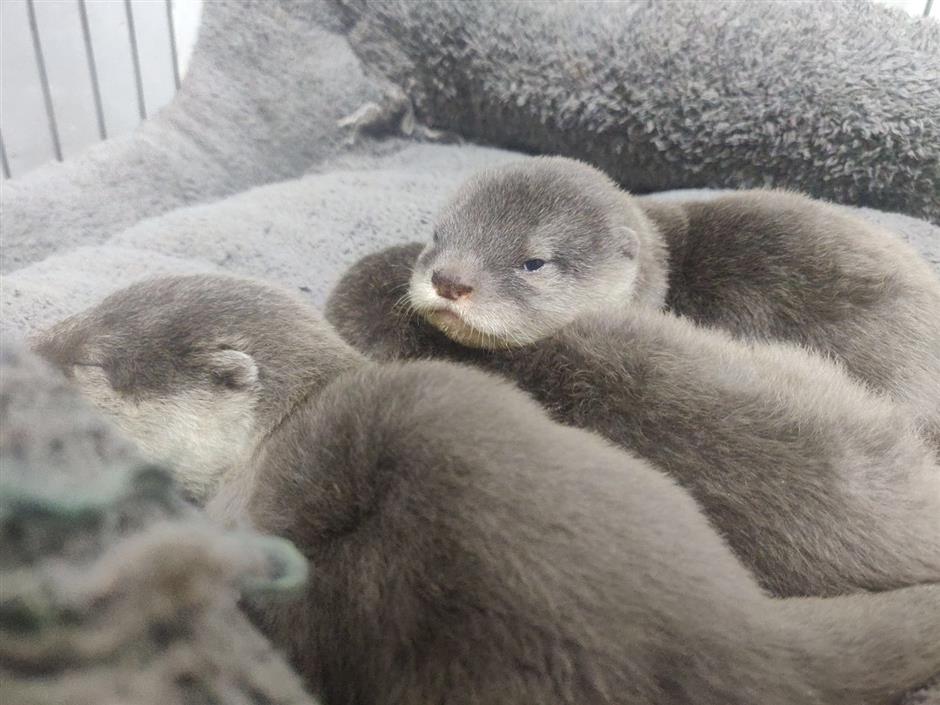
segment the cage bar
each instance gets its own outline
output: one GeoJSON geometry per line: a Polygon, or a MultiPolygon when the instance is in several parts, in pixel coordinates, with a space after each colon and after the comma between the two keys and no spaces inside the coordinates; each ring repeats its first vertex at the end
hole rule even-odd
{"type": "Polygon", "coordinates": [[[54,154],[57,161],[62,161],[62,152],[59,132],[54,109],[37,22],[34,4],[34,0],[27,0],[27,6],[30,30],[34,53],[40,80],[48,126],[54,154]]]}
{"type": "Polygon", "coordinates": [[[132,60],[137,96],[138,111],[141,120],[146,120],[147,116],[145,103],[138,47],[131,3],[131,0],[124,0],[125,10],[128,28],[129,39],[131,48],[132,60]]]}
{"type": "Polygon", "coordinates": [[[96,115],[99,136],[101,140],[107,139],[107,132],[100,91],[98,74],[86,8],[86,0],[78,0],[79,11],[84,44],[96,115]]]}

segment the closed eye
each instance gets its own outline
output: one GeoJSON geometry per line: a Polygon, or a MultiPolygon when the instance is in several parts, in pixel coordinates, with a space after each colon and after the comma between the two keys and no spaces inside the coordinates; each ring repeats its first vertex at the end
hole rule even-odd
{"type": "Polygon", "coordinates": [[[541,259],[529,259],[523,263],[523,269],[528,272],[532,272],[536,271],[540,269],[545,265],[545,261],[541,259]]]}

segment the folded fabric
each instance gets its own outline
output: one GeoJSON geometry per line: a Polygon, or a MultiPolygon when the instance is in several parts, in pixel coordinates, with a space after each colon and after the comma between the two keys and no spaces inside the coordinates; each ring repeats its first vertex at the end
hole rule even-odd
{"type": "Polygon", "coordinates": [[[485,144],[582,158],[603,169],[630,190],[644,192],[693,187],[786,187],[837,202],[903,212],[940,223],[940,54],[940,24],[931,19],[915,19],[871,2],[705,1],[585,3],[471,0],[464,2],[333,0],[346,14],[351,46],[374,73],[385,76],[406,94],[423,122],[485,144]]]}
{"type": "Polygon", "coordinates": [[[28,705],[98,705],[117,701],[144,705],[265,702],[280,705],[315,705],[288,666],[236,608],[239,591],[297,589],[305,575],[305,563],[293,547],[281,540],[224,531],[182,501],[168,472],[142,462],[133,448],[67,386],[64,379],[14,341],[6,338],[0,351],[0,491],[0,582],[0,682],[3,701],[28,705]]]}

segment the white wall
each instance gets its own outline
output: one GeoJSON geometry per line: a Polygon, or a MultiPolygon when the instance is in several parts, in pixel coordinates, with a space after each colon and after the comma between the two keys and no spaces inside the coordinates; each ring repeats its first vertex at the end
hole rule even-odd
{"type": "MultiPolygon", "coordinates": [[[[43,55],[63,160],[101,138],[81,19],[81,6],[85,7],[101,102],[101,116],[107,137],[130,131],[141,121],[125,1],[118,0],[33,0],[32,6],[43,55]]],[[[47,115],[30,25],[28,0],[0,0],[0,127],[10,173],[14,178],[56,157],[47,115]]],[[[171,6],[180,76],[184,75],[196,36],[204,0],[129,0],[139,58],[144,113],[152,115],[173,98],[175,87],[167,10],[171,6]]]]}
{"type": "Polygon", "coordinates": [[[928,0],[875,0],[876,3],[901,9],[913,16],[924,16],[929,4],[930,8],[928,16],[932,17],[936,17],[940,16],[940,11],[937,7],[938,0],[936,0],[932,3],[928,3],[928,0]]]}

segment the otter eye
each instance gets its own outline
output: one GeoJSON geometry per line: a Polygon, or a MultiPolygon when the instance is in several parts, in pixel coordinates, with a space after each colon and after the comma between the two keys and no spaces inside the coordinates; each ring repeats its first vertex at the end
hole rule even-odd
{"type": "Polygon", "coordinates": [[[531,259],[523,263],[523,269],[529,272],[535,271],[543,267],[546,261],[539,259],[531,259]]]}

